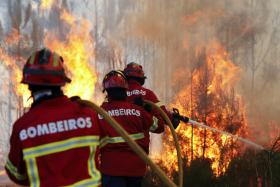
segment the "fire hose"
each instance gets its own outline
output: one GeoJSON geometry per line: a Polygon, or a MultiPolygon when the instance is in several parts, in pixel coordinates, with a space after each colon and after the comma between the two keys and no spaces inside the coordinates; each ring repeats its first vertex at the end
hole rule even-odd
{"type": "Polygon", "coordinates": [[[178,169],[178,179],[179,179],[178,183],[179,185],[177,186],[182,187],[183,185],[183,163],[181,155],[181,151],[178,138],[174,128],[171,121],[170,120],[166,113],[157,105],[150,101],[146,100],[144,102],[151,106],[159,111],[161,115],[169,127],[171,131],[174,140],[176,151],[177,151],[178,169]]]}
{"type": "Polygon", "coordinates": [[[103,109],[98,106],[92,102],[85,100],[78,100],[76,101],[82,105],[89,106],[99,114],[103,116],[106,121],[116,130],[116,132],[120,134],[130,147],[143,161],[150,166],[165,184],[170,187],[176,187],[176,184],[168,178],[164,172],[150,159],[144,151],[129,135],[115,119],[109,116],[107,112],[103,109]]]}
{"type": "Polygon", "coordinates": [[[173,108],[173,112],[178,116],[179,120],[186,123],[190,123],[196,126],[204,128],[222,134],[229,136],[238,140],[244,143],[249,144],[259,149],[263,150],[265,149],[264,147],[253,142],[249,140],[238,136],[225,131],[220,130],[206,125],[204,124],[191,119],[185,116],[180,115],[179,110],[175,108],[173,108]]]}

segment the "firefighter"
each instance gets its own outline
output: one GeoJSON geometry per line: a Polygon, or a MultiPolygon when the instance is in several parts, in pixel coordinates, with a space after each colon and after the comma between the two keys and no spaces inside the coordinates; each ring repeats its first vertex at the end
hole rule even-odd
{"type": "Polygon", "coordinates": [[[14,123],[10,141],[10,150],[5,168],[10,179],[16,183],[22,185],[47,187],[60,186],[100,186],[101,182],[101,176],[99,170],[96,169],[95,158],[96,147],[99,145],[100,131],[98,116],[92,109],[80,105],[63,94],[61,87],[71,81],[66,75],[63,66],[63,61],[62,57],[48,49],[44,49],[34,52],[29,58],[24,66],[22,83],[27,84],[33,99],[31,109],[14,123]]]}
{"type": "Polygon", "coordinates": [[[145,75],[142,66],[134,62],[132,62],[128,64],[127,65],[123,71],[128,81],[128,91],[127,89],[128,101],[133,102],[138,105],[142,105],[144,107],[148,110],[150,110],[152,114],[156,116],[159,120],[160,123],[165,123],[163,119],[158,112],[154,109],[153,110],[147,105],[145,105],[143,101],[146,100],[150,101],[160,106],[170,119],[175,129],[179,124],[180,120],[178,115],[174,113],[169,112],[166,108],[159,100],[155,93],[151,90],[146,88],[143,86],[147,77],[145,75]]]}
{"type": "MultiPolygon", "coordinates": [[[[100,143],[101,161],[102,185],[104,187],[141,187],[142,179],[146,171],[146,164],[128,145],[124,140],[100,115],[98,115],[102,129],[102,134],[100,143]]],[[[105,77],[103,81],[103,87],[107,94],[107,101],[100,106],[109,113],[108,114],[116,120],[127,131],[131,138],[135,140],[148,154],[149,150],[149,132],[160,133],[164,131],[164,127],[157,123],[158,119],[152,116],[141,107],[127,101],[126,102],[127,97],[126,93],[128,86],[126,79],[122,72],[118,71],[110,71],[105,77]]]]}

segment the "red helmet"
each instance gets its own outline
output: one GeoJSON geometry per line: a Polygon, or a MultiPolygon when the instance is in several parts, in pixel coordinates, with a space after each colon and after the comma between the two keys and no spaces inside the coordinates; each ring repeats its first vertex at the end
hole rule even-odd
{"type": "Polygon", "coordinates": [[[120,71],[116,71],[114,70],[105,75],[104,79],[103,80],[103,89],[105,90],[111,88],[123,88],[127,89],[128,88],[128,84],[126,78],[122,72],[120,71]]]}
{"type": "Polygon", "coordinates": [[[23,76],[22,83],[27,84],[37,85],[54,86],[61,86],[65,85],[66,82],[71,82],[71,80],[66,76],[63,65],[63,58],[54,52],[46,48],[34,52],[33,53],[28,59],[23,69],[23,76]]]}
{"type": "Polygon", "coordinates": [[[126,77],[131,77],[144,78],[145,80],[146,76],[144,74],[144,72],[141,65],[138,64],[134,62],[130,62],[132,63],[127,64],[126,68],[124,69],[124,73],[126,77]]]}

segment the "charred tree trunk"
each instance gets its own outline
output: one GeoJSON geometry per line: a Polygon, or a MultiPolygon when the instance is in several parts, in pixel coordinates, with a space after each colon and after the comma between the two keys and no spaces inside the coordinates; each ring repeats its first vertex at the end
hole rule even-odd
{"type": "MultiPolygon", "coordinates": [[[[190,78],[190,88],[191,86],[190,93],[190,98],[191,118],[193,118],[194,117],[193,112],[193,71],[195,70],[191,69],[190,78]]],[[[194,133],[194,127],[192,123],[191,128],[191,161],[193,161],[193,151],[194,145],[193,147],[194,133]]]]}
{"type": "MultiPolygon", "coordinates": [[[[207,95],[209,83],[209,77],[207,60],[206,55],[206,48],[203,52],[203,58],[205,65],[205,71],[203,83],[204,84],[203,89],[203,104],[204,118],[203,120],[206,125],[207,125],[206,121],[208,108],[208,95],[207,95]]],[[[207,131],[208,130],[204,129],[203,138],[204,139],[203,142],[203,158],[205,158],[205,154],[207,146],[206,144],[207,142],[207,131]]]]}
{"type": "Polygon", "coordinates": [[[206,129],[204,129],[204,133],[202,134],[204,134],[203,139],[203,150],[202,157],[205,158],[206,147],[206,143],[207,133],[206,129]]]}

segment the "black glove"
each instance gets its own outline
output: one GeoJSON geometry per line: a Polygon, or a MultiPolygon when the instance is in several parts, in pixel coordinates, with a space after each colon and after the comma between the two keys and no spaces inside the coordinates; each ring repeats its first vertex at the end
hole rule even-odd
{"type": "Polygon", "coordinates": [[[179,126],[180,122],[180,115],[178,113],[174,112],[172,114],[172,120],[171,121],[174,128],[175,129],[179,126]]]}
{"type": "Polygon", "coordinates": [[[181,120],[182,121],[186,123],[189,121],[189,118],[185,116],[180,115],[179,110],[177,108],[173,108],[172,117],[172,123],[174,128],[176,129],[178,126],[181,120]]]}
{"type": "Polygon", "coordinates": [[[152,110],[152,106],[144,102],[143,98],[141,97],[136,97],[134,100],[134,104],[135,104],[144,108],[147,112],[151,112],[152,110]]]}

